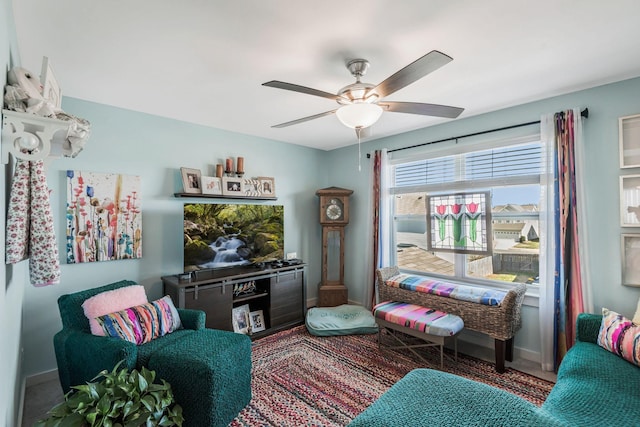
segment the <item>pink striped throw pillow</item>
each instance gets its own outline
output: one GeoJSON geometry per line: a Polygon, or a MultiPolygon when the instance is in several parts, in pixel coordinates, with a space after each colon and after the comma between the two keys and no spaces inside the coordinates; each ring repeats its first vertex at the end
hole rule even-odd
{"type": "Polygon", "coordinates": [[[640,367],[640,325],[634,325],[632,321],[613,311],[603,308],[603,317],[597,340],[598,345],[634,364],[640,367]]]}

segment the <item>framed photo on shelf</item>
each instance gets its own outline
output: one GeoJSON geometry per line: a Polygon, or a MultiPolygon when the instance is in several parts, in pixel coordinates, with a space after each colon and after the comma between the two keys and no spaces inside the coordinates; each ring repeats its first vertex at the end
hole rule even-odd
{"type": "Polygon", "coordinates": [[[626,227],[640,227],[640,175],[624,175],[620,177],[620,210],[621,226],[626,227]]]}
{"type": "Polygon", "coordinates": [[[222,195],[243,196],[243,179],[234,177],[222,177],[222,195]]]}
{"type": "Polygon", "coordinates": [[[221,178],[208,176],[201,176],[202,190],[202,194],[211,195],[222,195],[222,183],[221,178]]]}
{"type": "Polygon", "coordinates": [[[232,309],[232,320],[233,328],[234,332],[244,334],[251,334],[250,313],[249,304],[244,304],[244,305],[236,307],[232,309]]]}
{"type": "Polygon", "coordinates": [[[275,179],[272,177],[258,177],[257,180],[259,181],[261,196],[264,197],[275,197],[275,179]]]}
{"type": "Polygon", "coordinates": [[[249,197],[261,197],[261,185],[260,180],[254,178],[250,179],[245,178],[243,184],[243,195],[249,197]]]}
{"type": "Polygon", "coordinates": [[[619,118],[619,143],[620,165],[621,168],[625,168],[640,167],[640,114],[638,114],[619,118]]]}
{"type": "Polygon", "coordinates": [[[258,310],[256,311],[252,311],[249,316],[250,320],[251,331],[252,333],[257,332],[264,331],[266,328],[264,319],[263,310],[258,310]]]}
{"type": "Polygon", "coordinates": [[[621,234],[621,241],[622,277],[622,284],[628,286],[640,287],[640,234],[621,234]]]}
{"type": "Polygon", "coordinates": [[[43,57],[41,76],[41,83],[43,87],[42,96],[47,100],[57,109],[61,109],[61,102],[62,98],[61,89],[58,83],[48,58],[47,56],[43,57]]]}
{"type": "Polygon", "coordinates": [[[182,167],[181,171],[183,186],[183,193],[202,194],[201,179],[201,171],[198,169],[194,169],[182,167]]]}

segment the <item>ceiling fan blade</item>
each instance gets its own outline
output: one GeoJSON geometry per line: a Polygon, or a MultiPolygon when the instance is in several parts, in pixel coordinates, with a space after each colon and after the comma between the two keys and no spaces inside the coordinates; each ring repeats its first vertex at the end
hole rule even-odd
{"type": "Polygon", "coordinates": [[[282,89],[326,98],[337,101],[339,99],[347,99],[337,95],[323,91],[299,85],[284,82],[280,81],[273,80],[262,84],[264,86],[282,89]]]}
{"type": "Polygon", "coordinates": [[[332,110],[330,111],[329,111],[314,115],[287,122],[272,126],[272,128],[282,128],[312,120],[336,113],[336,110],[332,110]]]}
{"type": "Polygon", "coordinates": [[[422,103],[385,101],[378,104],[387,111],[394,112],[415,114],[448,118],[457,118],[464,110],[464,108],[435,104],[422,103]]]}
{"type": "Polygon", "coordinates": [[[438,51],[433,50],[397,72],[389,77],[374,88],[367,92],[365,98],[375,93],[381,98],[389,95],[407,86],[450,62],[454,59],[438,51]]]}

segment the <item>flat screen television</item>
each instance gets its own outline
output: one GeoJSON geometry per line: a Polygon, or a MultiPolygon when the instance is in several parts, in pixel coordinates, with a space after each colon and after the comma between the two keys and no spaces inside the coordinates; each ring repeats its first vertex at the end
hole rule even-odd
{"type": "Polygon", "coordinates": [[[283,259],[284,243],[284,208],[280,205],[232,204],[185,203],[183,210],[184,236],[184,272],[242,266],[257,263],[283,259]]]}

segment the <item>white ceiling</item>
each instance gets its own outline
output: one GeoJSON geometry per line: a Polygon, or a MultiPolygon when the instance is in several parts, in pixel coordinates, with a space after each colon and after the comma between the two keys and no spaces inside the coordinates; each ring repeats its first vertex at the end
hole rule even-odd
{"type": "MultiPolygon", "coordinates": [[[[455,60],[389,97],[385,100],[433,103],[464,107],[462,118],[640,75],[640,0],[525,1],[510,0],[328,0],[318,1],[296,0],[120,0],[98,1],[76,0],[12,0],[22,66],[39,74],[43,56],[49,56],[63,95],[266,138],[328,150],[357,143],[354,130],[342,126],[334,115],[276,130],[272,125],[335,109],[338,104],[328,99],[261,86],[265,81],[280,80],[334,93],[354,80],[344,65],[349,59],[363,57],[372,64],[363,81],[376,84],[431,50],[440,50],[455,60]]],[[[385,112],[373,129],[372,139],[387,136],[448,121],[424,116],[385,112]]]]}

